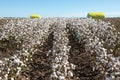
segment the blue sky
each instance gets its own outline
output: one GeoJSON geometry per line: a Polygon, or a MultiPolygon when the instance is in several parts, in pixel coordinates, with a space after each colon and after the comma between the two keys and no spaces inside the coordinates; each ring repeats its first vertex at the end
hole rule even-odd
{"type": "Polygon", "coordinates": [[[120,15],[120,0],[1,0],[0,3],[0,17],[29,17],[30,14],[39,14],[43,17],[86,17],[87,13],[90,12],[104,12],[105,14],[105,16],[110,17],[119,17],[120,15]]]}

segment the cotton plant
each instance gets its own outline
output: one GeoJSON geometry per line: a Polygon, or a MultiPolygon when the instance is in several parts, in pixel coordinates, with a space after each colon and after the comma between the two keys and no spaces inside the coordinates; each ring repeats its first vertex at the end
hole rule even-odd
{"type": "MultiPolygon", "coordinates": [[[[14,55],[11,55],[11,57],[8,57],[3,59],[4,65],[1,65],[1,71],[0,69],[1,73],[0,74],[4,76],[0,77],[5,80],[9,79],[10,78],[16,79],[20,74],[20,71],[21,73],[23,67],[27,67],[27,65],[26,65],[29,59],[32,60],[31,58],[34,53],[36,49],[34,49],[34,47],[37,43],[37,45],[42,45],[45,40],[49,34],[49,30],[50,26],[49,27],[50,21],[46,21],[45,19],[41,20],[37,19],[32,20],[30,19],[12,19],[8,22],[10,23],[5,24],[5,25],[0,27],[1,31],[0,32],[1,33],[0,38],[1,42],[4,38],[5,39],[9,41],[9,37],[14,37],[15,42],[18,42],[21,47],[19,50],[16,50],[14,55]]],[[[13,44],[12,46],[14,46],[13,44]]]]}
{"type": "Polygon", "coordinates": [[[57,21],[54,26],[55,26],[54,29],[55,27],[53,35],[54,36],[53,51],[52,67],[53,72],[51,76],[51,80],[55,79],[62,80],[71,80],[71,77],[73,77],[73,73],[72,71],[75,67],[76,66],[71,63],[69,63],[68,59],[69,49],[70,51],[70,46],[68,46],[68,43],[69,41],[67,33],[65,29],[66,27],[66,22],[62,22],[65,20],[62,21],[61,18],[59,21],[58,19],[58,23],[57,21]]]}
{"type": "MultiPolygon", "coordinates": [[[[76,24],[75,25],[73,21],[73,23],[69,23],[70,26],[69,26],[72,31],[74,31],[75,35],[77,35],[77,40],[78,38],[79,42],[84,41],[86,42],[85,47],[86,45],[86,50],[91,52],[91,54],[95,53],[96,57],[96,67],[98,66],[99,68],[99,65],[102,69],[101,74],[105,75],[103,76],[107,75],[103,72],[106,72],[107,74],[111,74],[115,73],[114,70],[120,68],[118,67],[114,67],[116,62],[115,60],[109,61],[108,57],[109,58],[111,58],[114,56],[110,57],[109,54],[112,54],[112,52],[108,54],[109,49],[108,47],[112,46],[112,48],[109,48],[112,50],[115,46],[116,45],[119,43],[120,37],[118,33],[118,32],[115,31],[115,28],[111,27],[110,23],[106,23],[102,21],[97,21],[90,19],[84,19],[79,22],[78,20],[76,24]],[[107,73],[106,67],[105,69],[103,66],[109,66],[111,64],[112,66],[107,70],[110,71],[109,69],[112,69],[113,72],[111,73],[107,73]],[[107,47],[105,46],[103,45],[107,45],[107,47]],[[109,65],[107,64],[108,62],[109,64],[109,65]]],[[[120,70],[116,70],[118,71],[116,73],[120,71],[120,70]]],[[[119,63],[119,60],[118,61],[119,63]]],[[[111,75],[110,76],[111,78],[111,75]]]]}

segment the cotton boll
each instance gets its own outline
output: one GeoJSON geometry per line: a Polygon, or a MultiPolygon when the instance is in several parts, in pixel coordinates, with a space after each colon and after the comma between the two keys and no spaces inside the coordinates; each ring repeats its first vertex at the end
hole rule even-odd
{"type": "Polygon", "coordinates": [[[2,77],[0,77],[0,80],[2,80],[2,77]]]}
{"type": "Polygon", "coordinates": [[[59,76],[59,80],[65,80],[65,77],[63,76],[59,76]]]}
{"type": "Polygon", "coordinates": [[[8,73],[7,71],[8,75],[11,69],[9,68],[8,69],[8,73]]]}
{"type": "Polygon", "coordinates": [[[14,59],[14,63],[19,63],[17,64],[21,63],[20,59],[18,58],[16,59],[14,59]]]}
{"type": "Polygon", "coordinates": [[[73,76],[73,72],[69,71],[68,72],[68,76],[74,77],[73,76]]]}
{"type": "Polygon", "coordinates": [[[58,66],[59,65],[54,63],[53,62],[52,67],[56,69],[58,66]]]}
{"type": "Polygon", "coordinates": [[[57,72],[53,72],[51,76],[51,78],[58,78],[58,77],[56,73],[57,72]]]}
{"type": "Polygon", "coordinates": [[[57,64],[59,61],[59,60],[56,56],[55,60],[57,64]]]}
{"type": "Polygon", "coordinates": [[[11,80],[14,80],[14,78],[11,78],[11,80]]]}
{"type": "Polygon", "coordinates": [[[5,74],[4,76],[4,80],[8,80],[8,74],[5,74]]]}
{"type": "Polygon", "coordinates": [[[75,65],[71,63],[72,64],[70,64],[72,69],[75,69],[76,65],[75,65]]]}

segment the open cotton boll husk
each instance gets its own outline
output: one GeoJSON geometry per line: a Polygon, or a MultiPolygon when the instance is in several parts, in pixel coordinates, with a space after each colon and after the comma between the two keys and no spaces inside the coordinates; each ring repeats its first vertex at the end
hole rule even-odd
{"type": "Polygon", "coordinates": [[[99,19],[105,18],[105,16],[103,12],[89,12],[87,15],[88,18],[99,19]]]}
{"type": "Polygon", "coordinates": [[[30,17],[30,18],[34,19],[32,18],[41,18],[41,16],[37,14],[31,14],[30,17]]]}

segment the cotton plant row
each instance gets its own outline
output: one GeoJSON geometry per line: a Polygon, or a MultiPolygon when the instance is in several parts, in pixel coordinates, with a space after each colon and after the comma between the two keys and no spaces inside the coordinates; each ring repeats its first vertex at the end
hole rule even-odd
{"type": "MultiPolygon", "coordinates": [[[[2,60],[1,59],[0,71],[0,75],[3,75],[0,78],[0,80],[7,80],[11,78],[11,80],[15,79],[20,76],[19,75],[22,70],[22,68],[28,67],[27,66],[26,64],[29,59],[32,60],[32,53],[33,55],[36,50],[34,47],[36,46],[34,45],[42,45],[46,38],[48,37],[50,29],[51,26],[49,25],[53,22],[49,22],[51,21],[45,19],[41,20],[37,19],[32,20],[30,19],[11,19],[8,24],[3,25],[5,26],[0,26],[0,40],[2,41],[4,39],[9,40],[9,36],[11,36],[15,37],[15,40],[19,40],[18,41],[21,45],[22,43],[21,48],[22,49],[15,51],[17,52],[13,53],[14,55],[9,56],[11,57],[7,57],[2,60]]],[[[13,44],[12,46],[14,46],[13,44]]]]}
{"type": "Polygon", "coordinates": [[[69,63],[68,59],[69,49],[70,51],[70,46],[68,46],[69,41],[68,36],[66,29],[66,22],[64,20],[60,19],[58,19],[58,21],[53,25],[56,26],[52,29],[54,29],[53,37],[54,35],[53,49],[52,48],[53,54],[52,52],[53,56],[52,63],[52,67],[53,73],[51,75],[51,80],[72,80],[71,77],[73,77],[73,73],[72,70],[75,69],[75,65],[71,63],[69,63]]]}
{"type": "Polygon", "coordinates": [[[77,19],[75,20],[74,21],[69,23],[69,28],[73,31],[74,35],[77,35],[77,38],[81,44],[82,40],[83,41],[87,44],[85,44],[86,50],[87,51],[91,52],[91,56],[92,55],[94,54],[96,58],[96,68],[100,68],[98,69],[101,70],[101,74],[105,76],[107,78],[109,74],[109,78],[113,79],[115,76],[115,74],[120,74],[120,64],[119,59],[116,58],[112,55],[111,57],[111,54],[114,54],[113,51],[116,45],[119,44],[120,38],[119,32],[116,32],[114,28],[109,24],[111,23],[106,23],[102,21],[97,21],[90,19],[86,19],[80,20],[78,21],[77,19]]]}

